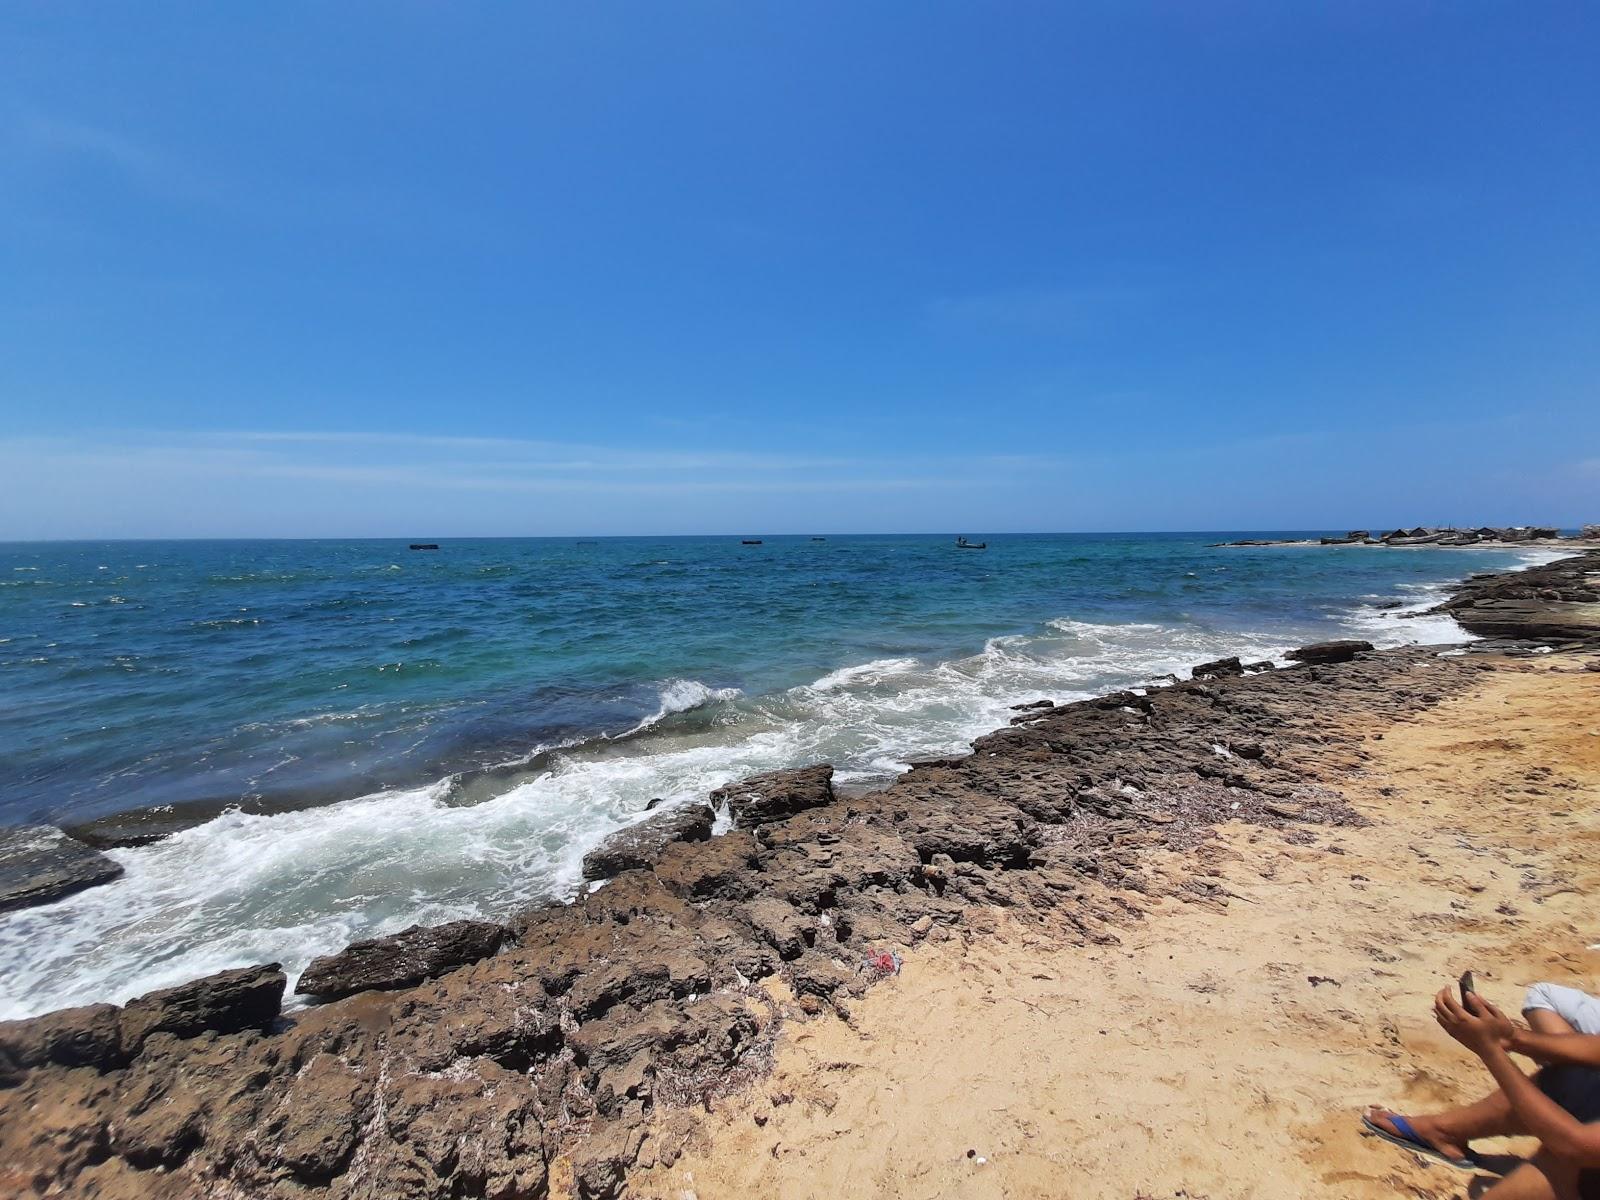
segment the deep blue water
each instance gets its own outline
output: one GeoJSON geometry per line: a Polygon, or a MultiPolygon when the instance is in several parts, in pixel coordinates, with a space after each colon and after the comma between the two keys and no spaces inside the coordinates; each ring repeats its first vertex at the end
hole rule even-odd
{"type": "Polygon", "coordinates": [[[298,968],[312,954],[413,920],[506,910],[574,887],[580,853],[655,798],[686,799],[752,770],[828,759],[847,781],[890,776],[911,756],[952,751],[1005,720],[1017,700],[1094,694],[1229,652],[1268,657],[1309,639],[1355,632],[1386,642],[1454,637],[1448,622],[1399,620],[1373,603],[1396,598],[1418,608],[1446,581],[1523,560],[1512,551],[1364,548],[1209,548],[1227,535],[992,535],[986,552],[959,552],[947,537],[769,537],[756,547],[731,537],[445,541],[435,553],[384,540],[0,544],[0,823],[71,821],[136,807],[252,799],[322,807],[267,816],[232,812],[159,845],[115,851],[129,868],[126,881],[0,921],[0,1015],[127,994],[219,965],[270,958],[298,968]],[[449,788],[444,776],[519,760],[526,768],[449,788]]]}

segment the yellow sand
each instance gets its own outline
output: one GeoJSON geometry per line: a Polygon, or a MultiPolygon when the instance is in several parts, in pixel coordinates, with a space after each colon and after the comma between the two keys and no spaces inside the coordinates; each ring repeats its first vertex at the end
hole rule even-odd
{"type": "Polygon", "coordinates": [[[1234,896],[1225,909],[1162,901],[1112,947],[1068,947],[997,914],[968,936],[927,945],[908,955],[903,972],[857,1002],[850,1025],[831,1017],[788,1025],[771,1077],[703,1119],[691,1151],[672,1166],[633,1176],[629,1195],[660,1198],[1045,1197],[1120,1200],[1213,1200],[1462,1196],[1471,1178],[1358,1134],[1357,1111],[1371,1101],[1417,1112],[1483,1090],[1482,1068],[1432,1023],[1431,993],[1470,966],[1488,997],[1515,1010],[1522,986],[1542,978],[1591,985],[1600,965],[1600,917],[1590,896],[1600,878],[1600,677],[1573,660],[1504,663],[1473,692],[1367,742],[1376,757],[1356,776],[1330,760],[1329,776],[1374,825],[1319,833],[1316,847],[1293,847],[1272,831],[1230,826],[1213,852],[1165,859],[1168,873],[1211,869],[1234,896]]]}

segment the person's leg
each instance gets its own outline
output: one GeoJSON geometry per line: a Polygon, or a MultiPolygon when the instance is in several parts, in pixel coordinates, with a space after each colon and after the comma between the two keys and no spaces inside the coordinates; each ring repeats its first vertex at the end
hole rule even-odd
{"type": "MultiPolygon", "coordinates": [[[[1465,1107],[1425,1116],[1402,1114],[1416,1134],[1442,1153],[1451,1158],[1463,1158],[1471,1141],[1477,1138],[1519,1134],[1522,1130],[1503,1092],[1497,1090],[1475,1103],[1465,1107]]],[[[1387,1132],[1399,1134],[1392,1121],[1394,1111],[1375,1105],[1367,1111],[1368,1118],[1387,1132]]]]}
{"type": "Polygon", "coordinates": [[[1527,988],[1523,1006],[1523,1015],[1538,1032],[1600,1034],[1600,1000],[1577,989],[1542,981],[1527,988]]]}
{"type": "Polygon", "coordinates": [[[1541,1151],[1496,1183],[1480,1196],[1478,1200],[1579,1200],[1578,1170],[1541,1151]]]}

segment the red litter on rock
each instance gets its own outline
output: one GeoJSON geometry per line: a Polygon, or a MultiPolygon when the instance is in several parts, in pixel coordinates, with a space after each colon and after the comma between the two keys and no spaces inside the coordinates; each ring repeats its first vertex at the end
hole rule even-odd
{"type": "Polygon", "coordinates": [[[897,955],[887,949],[869,952],[866,958],[864,966],[868,970],[882,976],[897,975],[901,967],[901,961],[897,955]]]}

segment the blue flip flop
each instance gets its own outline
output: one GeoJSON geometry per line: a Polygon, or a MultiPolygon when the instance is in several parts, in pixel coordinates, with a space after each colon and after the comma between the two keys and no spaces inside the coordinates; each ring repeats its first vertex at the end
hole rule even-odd
{"type": "Polygon", "coordinates": [[[1476,1170],[1476,1164],[1467,1158],[1450,1158],[1417,1135],[1407,1119],[1397,1114],[1390,1113],[1389,1118],[1399,1135],[1383,1129],[1363,1113],[1361,1120],[1366,1129],[1379,1138],[1419,1155],[1461,1170],[1476,1170]]]}

